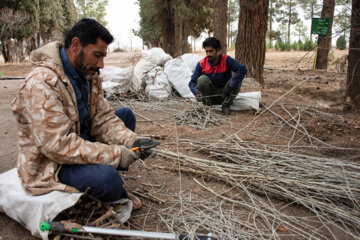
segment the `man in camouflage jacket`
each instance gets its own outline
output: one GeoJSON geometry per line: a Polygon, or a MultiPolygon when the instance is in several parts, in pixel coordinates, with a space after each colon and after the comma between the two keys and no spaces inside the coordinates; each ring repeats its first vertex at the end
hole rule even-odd
{"type": "MultiPolygon", "coordinates": [[[[70,192],[87,191],[91,195],[105,202],[115,202],[124,197],[129,197],[123,186],[123,182],[117,170],[125,169],[140,157],[134,152],[129,150],[130,147],[138,146],[140,141],[151,142],[150,139],[139,138],[134,131],[135,123],[129,130],[126,117],[117,115],[104,98],[101,81],[98,76],[99,68],[103,68],[104,64],[103,60],[107,52],[107,46],[112,42],[113,38],[106,28],[94,20],[88,19],[82,19],[69,31],[65,39],[65,49],[61,43],[55,42],[50,43],[32,52],[30,58],[35,67],[28,76],[12,104],[12,110],[17,118],[19,143],[17,167],[19,177],[24,188],[29,194],[36,195],[44,194],[56,190],[70,192]],[[86,86],[79,92],[79,84],[86,86]]],[[[131,110],[124,109],[132,114],[124,115],[136,118],[131,110]]]]}

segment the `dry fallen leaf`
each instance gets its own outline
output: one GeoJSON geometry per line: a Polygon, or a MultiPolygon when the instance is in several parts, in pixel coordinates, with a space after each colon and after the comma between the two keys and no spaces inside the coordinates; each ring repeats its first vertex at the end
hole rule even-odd
{"type": "Polygon", "coordinates": [[[278,230],[282,232],[286,232],[289,230],[287,228],[280,226],[279,225],[278,230]]]}
{"type": "Polygon", "coordinates": [[[200,189],[194,189],[193,192],[195,193],[199,193],[200,191],[200,189]]]}

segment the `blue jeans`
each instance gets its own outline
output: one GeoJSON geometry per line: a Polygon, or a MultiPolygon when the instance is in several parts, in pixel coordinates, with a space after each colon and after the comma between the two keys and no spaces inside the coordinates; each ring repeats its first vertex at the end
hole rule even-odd
{"type": "MultiPolygon", "coordinates": [[[[121,199],[122,198],[130,198],[123,185],[124,183],[118,171],[113,166],[97,164],[87,164],[85,165],[79,164],[73,165],[63,165],[58,175],[60,182],[73,187],[82,192],[88,191],[87,193],[101,201],[106,203],[110,203],[121,199]]],[[[135,132],[136,122],[136,118],[134,113],[128,108],[123,107],[115,110],[115,114],[123,121],[126,127],[135,132]]]]}

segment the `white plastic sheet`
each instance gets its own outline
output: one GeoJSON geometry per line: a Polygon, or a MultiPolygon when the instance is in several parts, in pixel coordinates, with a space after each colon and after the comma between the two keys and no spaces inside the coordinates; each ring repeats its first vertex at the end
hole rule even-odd
{"type": "MultiPolygon", "coordinates": [[[[233,104],[230,106],[230,110],[256,110],[256,112],[259,108],[259,103],[261,99],[261,92],[259,91],[255,92],[249,92],[239,93],[234,100],[233,104]]],[[[222,106],[220,105],[214,105],[213,107],[217,110],[221,110],[222,106]]]]}
{"type": "Polygon", "coordinates": [[[168,98],[171,93],[171,85],[161,67],[158,66],[151,70],[147,75],[146,86],[145,90],[150,97],[155,98],[160,100],[168,98]]]}

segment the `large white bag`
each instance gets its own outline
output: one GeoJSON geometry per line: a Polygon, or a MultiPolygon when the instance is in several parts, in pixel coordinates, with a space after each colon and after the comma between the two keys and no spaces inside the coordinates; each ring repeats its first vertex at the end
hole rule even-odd
{"type": "Polygon", "coordinates": [[[168,61],[172,59],[172,57],[168,54],[166,54],[164,50],[161,48],[152,48],[149,50],[142,50],[141,54],[142,56],[142,58],[151,58],[155,60],[157,66],[164,66],[164,64],[168,61]]]}
{"type": "Polygon", "coordinates": [[[146,76],[149,71],[157,66],[156,62],[157,61],[152,58],[148,57],[144,57],[146,58],[141,58],[139,62],[136,65],[134,69],[134,73],[133,75],[131,89],[136,92],[141,90],[144,89],[145,86],[146,76]]]}
{"type": "Polygon", "coordinates": [[[181,57],[178,57],[178,58],[168,61],[165,65],[164,71],[167,76],[169,81],[173,86],[178,93],[184,98],[193,98],[194,96],[190,89],[188,85],[189,84],[192,73],[188,66],[185,62],[181,57]]]}
{"type": "Polygon", "coordinates": [[[106,99],[110,98],[114,95],[116,95],[120,93],[122,93],[122,85],[120,83],[114,82],[102,82],[102,87],[104,91],[105,97],[106,99]]]}
{"type": "MultiPolygon", "coordinates": [[[[51,221],[60,213],[64,210],[75,205],[83,193],[68,193],[60,191],[53,191],[47,194],[36,196],[29,195],[23,190],[17,173],[17,169],[14,168],[4,173],[0,174],[0,212],[3,212],[10,217],[21,224],[22,226],[30,231],[32,235],[47,240],[48,238],[48,232],[41,232],[39,226],[44,221],[51,221]]],[[[123,224],[130,217],[132,206],[132,202],[128,200],[121,208],[117,215],[116,215],[123,224]]]]}
{"type": "Polygon", "coordinates": [[[133,74],[133,67],[123,68],[121,68],[113,66],[106,66],[106,67],[100,70],[100,77],[102,78],[103,82],[106,82],[119,83],[115,86],[117,86],[117,93],[125,93],[130,89],[132,76],[133,74]]]}
{"type": "Polygon", "coordinates": [[[163,99],[168,98],[171,93],[171,85],[169,82],[167,77],[163,71],[161,67],[158,66],[151,70],[147,75],[146,86],[145,90],[150,97],[158,99],[163,99]]]}
{"type": "Polygon", "coordinates": [[[196,66],[199,62],[200,60],[204,58],[205,57],[196,54],[186,53],[188,54],[183,54],[181,57],[184,61],[192,73],[195,71],[196,66]]]}

